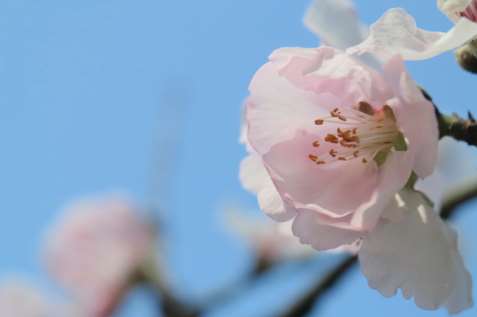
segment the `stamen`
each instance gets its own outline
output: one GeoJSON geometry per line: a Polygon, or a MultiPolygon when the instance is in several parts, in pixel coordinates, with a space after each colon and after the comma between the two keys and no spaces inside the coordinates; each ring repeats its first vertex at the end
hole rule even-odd
{"type": "MultiPolygon", "coordinates": [[[[310,154],[309,159],[319,165],[339,161],[347,161],[358,159],[364,164],[374,160],[377,153],[390,150],[394,145],[394,141],[400,132],[396,125],[396,119],[391,107],[386,104],[377,110],[367,102],[363,101],[357,104],[354,108],[336,108],[330,111],[330,117],[318,118],[314,120],[315,125],[333,125],[336,129],[336,133],[330,133],[326,134],[324,141],[328,143],[327,147],[328,155],[326,159],[320,159],[318,155],[310,154]]],[[[315,140],[312,144],[314,148],[321,148],[321,140],[315,140]]]]}

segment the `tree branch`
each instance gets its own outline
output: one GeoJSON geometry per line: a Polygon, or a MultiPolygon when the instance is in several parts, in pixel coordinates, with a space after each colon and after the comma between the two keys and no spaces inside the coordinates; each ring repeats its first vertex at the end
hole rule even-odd
{"type": "Polygon", "coordinates": [[[357,256],[347,256],[340,264],[328,273],[324,278],[320,278],[317,284],[316,284],[301,298],[290,308],[283,313],[278,315],[278,317],[295,317],[306,316],[313,308],[318,300],[320,299],[340,281],[345,277],[347,272],[357,263],[357,256]]]}
{"type": "Polygon", "coordinates": [[[442,137],[448,136],[460,141],[466,142],[468,144],[473,146],[477,146],[477,123],[474,117],[470,111],[469,111],[467,115],[467,119],[462,118],[456,114],[448,115],[442,114],[436,105],[433,101],[432,97],[421,87],[421,91],[426,99],[430,101],[433,105],[435,110],[436,117],[438,122],[439,134],[439,138],[444,138],[442,137]]]}

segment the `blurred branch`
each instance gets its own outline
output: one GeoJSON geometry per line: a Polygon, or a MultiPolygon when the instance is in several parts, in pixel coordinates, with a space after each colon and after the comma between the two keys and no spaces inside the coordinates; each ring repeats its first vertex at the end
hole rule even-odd
{"type": "Polygon", "coordinates": [[[340,281],[345,277],[347,272],[357,263],[357,256],[347,256],[340,264],[329,272],[324,278],[320,278],[315,285],[313,285],[311,289],[290,308],[283,313],[278,315],[280,317],[295,317],[306,316],[313,308],[318,300],[320,299],[340,281]]]}
{"type": "Polygon", "coordinates": [[[456,215],[456,210],[461,206],[477,197],[477,181],[475,179],[471,181],[456,187],[448,193],[445,197],[444,202],[442,206],[440,214],[443,219],[449,219],[456,215]]]}
{"type": "MultiPolygon", "coordinates": [[[[277,317],[303,317],[308,315],[318,302],[319,303],[328,292],[341,281],[354,265],[358,262],[357,256],[349,256],[341,262],[324,277],[320,277],[310,289],[289,309],[282,313],[277,315],[277,317]]],[[[477,180],[473,180],[473,181],[457,187],[449,192],[446,196],[440,212],[441,218],[447,220],[452,218],[457,214],[457,210],[464,204],[476,198],[477,198],[477,180]]]]}

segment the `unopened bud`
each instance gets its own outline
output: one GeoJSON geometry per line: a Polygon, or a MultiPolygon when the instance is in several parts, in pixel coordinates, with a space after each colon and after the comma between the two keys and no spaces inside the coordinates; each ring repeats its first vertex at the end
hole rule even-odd
{"type": "Polygon", "coordinates": [[[455,54],[457,61],[462,68],[467,71],[477,74],[477,38],[468,43],[457,50],[455,54]]]}

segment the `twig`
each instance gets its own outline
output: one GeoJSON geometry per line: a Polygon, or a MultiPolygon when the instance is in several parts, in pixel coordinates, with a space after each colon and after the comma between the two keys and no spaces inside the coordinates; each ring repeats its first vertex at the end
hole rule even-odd
{"type": "Polygon", "coordinates": [[[432,97],[421,87],[421,91],[426,99],[430,101],[433,105],[438,123],[439,133],[439,138],[444,138],[442,137],[448,136],[460,141],[466,142],[468,145],[477,146],[477,122],[474,117],[469,110],[467,114],[467,119],[462,118],[455,113],[451,115],[446,115],[440,112],[440,111],[433,101],[432,97]]]}

